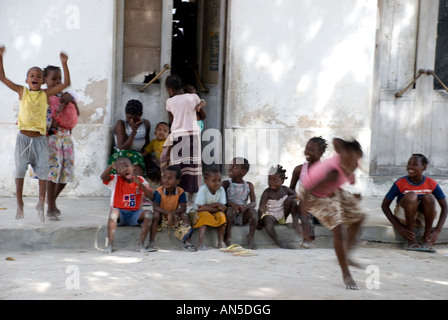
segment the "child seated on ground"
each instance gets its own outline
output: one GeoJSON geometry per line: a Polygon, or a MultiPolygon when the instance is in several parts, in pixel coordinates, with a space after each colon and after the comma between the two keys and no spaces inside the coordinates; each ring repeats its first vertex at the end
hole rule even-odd
{"type": "Polygon", "coordinates": [[[227,246],[231,246],[231,231],[232,225],[242,226],[248,224],[249,224],[250,228],[247,238],[247,244],[250,249],[255,249],[254,236],[257,224],[256,198],[253,184],[243,180],[244,176],[249,172],[250,165],[247,159],[241,158],[235,158],[228,169],[228,174],[230,179],[226,180],[222,184],[227,196],[227,207],[226,218],[227,222],[225,238],[224,241],[227,246]]]}
{"type": "Polygon", "coordinates": [[[295,200],[296,194],[293,190],[283,185],[283,184],[286,179],[286,170],[284,170],[282,166],[279,165],[270,169],[268,180],[269,187],[262,193],[258,211],[259,218],[258,225],[258,229],[265,227],[267,232],[269,235],[280,248],[290,249],[294,248],[288,244],[279,241],[274,226],[277,224],[286,224],[286,220],[290,213],[293,214],[293,219],[299,219],[294,216],[299,214],[295,207],[297,202],[295,200]]]}
{"type": "Polygon", "coordinates": [[[193,228],[199,230],[198,250],[205,250],[209,249],[204,244],[205,233],[208,227],[218,228],[218,248],[224,248],[224,236],[226,229],[226,215],[225,213],[227,209],[226,205],[227,201],[226,197],[226,193],[222,185],[222,177],[220,171],[215,168],[210,168],[205,171],[204,176],[204,185],[201,186],[196,196],[193,208],[190,214],[193,228]]]}
{"type": "Polygon", "coordinates": [[[382,209],[384,213],[393,226],[408,242],[407,250],[417,251],[436,252],[432,247],[436,241],[442,229],[447,217],[447,204],[446,197],[437,182],[430,178],[422,175],[427,168],[428,160],[423,154],[413,154],[409,160],[407,166],[408,175],[396,181],[384,199],[382,205],[382,209]],[[424,234],[422,240],[422,244],[418,244],[414,230],[414,226],[424,226],[424,234]],[[436,199],[440,206],[441,212],[437,226],[433,229],[433,223],[437,216],[436,205],[436,199]],[[397,196],[397,202],[394,214],[390,209],[390,205],[397,196]]]}
{"type": "Polygon", "coordinates": [[[156,183],[160,183],[161,179],[160,158],[163,151],[163,147],[168,136],[170,132],[170,127],[168,123],[164,122],[159,122],[156,127],[155,132],[156,139],[153,139],[144,149],[142,154],[145,159],[145,162],[147,170],[147,175],[150,180],[156,183]]]}
{"type": "Polygon", "coordinates": [[[153,207],[155,212],[161,215],[161,222],[157,229],[158,232],[163,232],[168,227],[173,228],[175,237],[183,242],[183,247],[185,251],[194,252],[198,250],[187,240],[191,233],[191,229],[190,221],[186,213],[187,207],[187,199],[186,194],[182,188],[178,187],[180,183],[182,176],[181,170],[176,166],[169,166],[162,175],[162,185],[154,193],[153,207]]]}
{"type": "MultiPolygon", "coordinates": [[[[308,173],[312,166],[320,162],[322,157],[325,152],[328,145],[326,140],[321,137],[314,137],[309,140],[306,146],[304,154],[306,158],[306,162],[298,166],[294,169],[292,178],[291,179],[290,188],[295,191],[298,183],[300,184],[304,181],[308,174],[308,173]]],[[[306,217],[299,217],[302,219],[309,219],[310,223],[309,224],[310,228],[309,232],[310,236],[304,239],[303,246],[309,247],[310,243],[314,240],[314,225],[320,222],[308,212],[306,217]]],[[[293,226],[298,229],[298,218],[293,219],[293,226]]],[[[300,202],[297,208],[300,213],[300,202]]]]}
{"type": "Polygon", "coordinates": [[[101,176],[104,184],[110,188],[112,192],[111,199],[111,209],[108,222],[108,244],[106,248],[106,253],[112,253],[113,249],[113,243],[117,225],[120,226],[135,226],[142,225],[142,228],[137,248],[138,251],[143,253],[155,251],[156,250],[153,245],[155,233],[153,224],[157,225],[160,218],[158,212],[154,213],[149,210],[141,210],[142,196],[144,195],[152,200],[154,197],[153,191],[148,188],[148,184],[143,177],[134,175],[134,167],[128,158],[118,158],[115,162],[106,169],[101,176]],[[144,248],[144,242],[151,229],[150,244],[148,248],[144,248]],[[111,175],[111,170],[115,170],[118,174],[111,175]]]}
{"type": "MultiPolygon", "coordinates": [[[[360,195],[354,195],[342,189],[342,186],[348,182],[354,185],[355,181],[354,171],[358,168],[358,163],[364,154],[359,143],[355,140],[351,141],[347,141],[340,139],[334,139],[333,142],[337,155],[312,167],[300,188],[299,197],[301,204],[300,208],[302,217],[308,212],[315,216],[323,225],[332,232],[334,241],[334,247],[338,261],[340,265],[343,276],[343,281],[347,289],[354,290],[359,290],[358,286],[352,277],[349,269],[349,265],[357,265],[348,258],[349,251],[354,247],[357,242],[357,238],[364,216],[363,212],[359,204],[360,195]]],[[[307,219],[303,219],[301,223],[308,224],[307,219]]],[[[308,229],[304,226],[304,233],[308,229]]]]}

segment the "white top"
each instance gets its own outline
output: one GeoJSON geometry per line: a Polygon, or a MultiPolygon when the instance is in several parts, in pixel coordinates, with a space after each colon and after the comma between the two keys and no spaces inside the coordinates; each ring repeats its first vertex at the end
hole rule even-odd
{"type": "Polygon", "coordinates": [[[194,94],[184,94],[180,95],[177,95],[167,100],[166,105],[166,110],[173,114],[173,122],[171,128],[171,132],[174,133],[183,131],[192,132],[200,132],[200,128],[197,122],[197,113],[195,109],[197,105],[199,105],[201,101],[198,95],[194,94]]]}

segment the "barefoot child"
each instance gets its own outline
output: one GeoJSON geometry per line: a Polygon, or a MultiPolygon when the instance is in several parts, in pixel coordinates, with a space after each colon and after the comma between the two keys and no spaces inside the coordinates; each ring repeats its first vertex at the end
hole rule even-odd
{"type": "Polygon", "coordinates": [[[269,187],[262,193],[258,211],[259,218],[258,225],[258,229],[265,227],[267,232],[269,235],[279,247],[287,249],[292,249],[292,247],[286,243],[281,243],[278,238],[274,228],[275,224],[285,224],[288,216],[291,213],[294,219],[299,219],[294,216],[299,214],[295,208],[296,204],[295,200],[296,194],[293,190],[283,185],[285,180],[287,179],[285,175],[286,173],[282,166],[278,165],[277,167],[271,168],[268,178],[268,183],[269,187]]]}
{"type": "Polygon", "coordinates": [[[387,218],[397,230],[408,242],[407,250],[415,251],[436,252],[431,246],[436,242],[446,220],[448,207],[446,197],[437,182],[430,178],[422,175],[427,168],[428,160],[423,154],[413,154],[409,160],[407,166],[408,176],[401,178],[395,182],[383,201],[382,205],[382,209],[387,218]],[[421,246],[417,241],[414,230],[414,226],[424,226],[424,233],[421,246]],[[441,209],[441,214],[437,226],[432,230],[433,223],[437,215],[436,208],[436,200],[439,204],[441,209]],[[392,202],[397,196],[397,204],[394,213],[389,209],[392,202]]]}
{"type": "MultiPolygon", "coordinates": [[[[359,205],[359,198],[340,188],[347,182],[354,183],[354,172],[358,166],[358,162],[363,154],[361,147],[357,141],[348,142],[341,139],[334,139],[333,143],[336,151],[337,155],[323,162],[316,164],[309,172],[300,189],[301,206],[302,216],[309,212],[319,219],[321,223],[333,233],[334,241],[334,248],[342,271],[344,283],[347,289],[358,290],[358,286],[351,276],[348,265],[353,264],[348,257],[349,250],[351,250],[356,243],[358,234],[364,215],[359,205]]],[[[302,223],[307,224],[307,219],[303,219],[302,223]]]]}
{"type": "Polygon", "coordinates": [[[249,172],[250,165],[247,159],[241,158],[235,158],[228,169],[229,179],[223,182],[222,184],[227,196],[227,207],[226,218],[227,222],[225,238],[224,241],[227,246],[231,246],[231,231],[232,225],[237,225],[241,226],[249,224],[250,228],[247,238],[247,244],[250,249],[255,249],[254,236],[257,224],[256,198],[253,184],[243,180],[244,176],[249,172]]]}
{"type": "MultiPolygon", "coordinates": [[[[305,151],[306,162],[298,166],[294,169],[293,174],[290,185],[291,190],[296,190],[297,183],[302,184],[308,174],[308,172],[313,165],[320,162],[322,157],[326,150],[327,146],[327,141],[320,137],[314,137],[308,141],[306,146],[305,151]]],[[[314,224],[319,224],[318,220],[314,218],[311,214],[307,213],[307,217],[299,217],[302,219],[310,219],[310,237],[304,238],[303,246],[309,247],[310,243],[314,240],[314,224]]],[[[293,226],[298,228],[298,219],[293,219],[293,226]]],[[[300,213],[300,202],[297,209],[300,213]]]]}
{"type": "Polygon", "coordinates": [[[186,194],[182,188],[178,187],[180,183],[182,176],[181,170],[176,166],[169,166],[162,175],[162,185],[155,191],[153,203],[154,212],[161,214],[161,222],[157,229],[158,232],[163,232],[168,227],[173,228],[175,237],[182,241],[184,250],[190,252],[198,251],[187,239],[190,234],[191,228],[189,219],[186,213],[187,207],[187,199],[186,194]]]}
{"type": "Polygon", "coordinates": [[[108,226],[108,245],[106,249],[106,253],[112,253],[113,249],[113,243],[117,225],[122,226],[136,226],[142,223],[142,229],[137,247],[137,251],[144,253],[151,252],[156,250],[153,245],[147,248],[144,247],[144,242],[151,229],[151,234],[150,238],[153,239],[155,234],[153,224],[157,225],[160,218],[159,214],[146,210],[140,209],[143,195],[152,200],[154,197],[153,191],[148,188],[148,184],[143,177],[134,175],[134,167],[128,158],[118,158],[116,162],[109,166],[103,173],[101,177],[105,185],[109,187],[112,191],[111,200],[111,211],[109,215],[108,226]],[[111,170],[115,170],[118,174],[111,175],[111,170]]]}
{"type": "Polygon", "coordinates": [[[199,229],[198,250],[208,250],[204,244],[204,239],[207,228],[207,226],[211,227],[218,228],[218,248],[222,248],[225,246],[224,241],[224,236],[226,228],[226,217],[225,213],[227,209],[226,204],[226,193],[222,185],[222,179],[221,174],[218,169],[213,168],[207,169],[204,175],[204,181],[205,185],[201,186],[197,194],[195,202],[190,217],[194,229],[199,229]]]}
{"type": "Polygon", "coordinates": [[[18,126],[19,132],[17,138],[15,150],[16,176],[15,182],[16,186],[17,208],[16,219],[24,219],[23,189],[24,181],[28,165],[31,165],[35,173],[39,179],[39,201],[36,207],[40,221],[45,222],[44,209],[46,190],[47,178],[49,171],[49,152],[48,143],[46,135],[47,131],[46,118],[47,120],[48,99],[52,96],[62,91],[70,85],[70,75],[67,63],[69,57],[63,53],[59,54],[64,72],[64,83],[60,83],[55,87],[44,90],[40,89],[43,83],[43,71],[37,67],[33,67],[28,71],[26,81],[29,88],[16,84],[9,80],[5,75],[3,63],[3,57],[5,50],[5,46],[0,46],[0,80],[4,83],[12,90],[18,93],[20,102],[18,118],[18,126]]]}
{"type": "MultiPolygon", "coordinates": [[[[47,124],[49,128],[48,133],[48,143],[50,155],[50,171],[47,180],[47,202],[48,206],[47,211],[47,219],[59,222],[61,213],[56,204],[56,200],[67,184],[73,180],[74,170],[74,145],[71,132],[78,122],[79,110],[72,94],[62,92],[50,97],[50,107],[48,110],[47,124]]],[[[56,87],[61,83],[62,74],[60,68],[55,66],[48,66],[43,70],[44,82],[49,89],[56,87]]]]}

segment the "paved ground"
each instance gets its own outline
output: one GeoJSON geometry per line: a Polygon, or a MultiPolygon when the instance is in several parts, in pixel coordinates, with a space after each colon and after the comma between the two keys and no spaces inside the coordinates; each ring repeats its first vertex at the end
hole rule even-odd
{"type": "MultiPolygon", "coordinates": [[[[352,256],[364,267],[351,270],[361,290],[355,292],[347,291],[343,286],[340,272],[331,244],[331,236],[322,228],[317,228],[318,239],[312,249],[285,250],[276,248],[264,232],[257,232],[256,242],[260,244],[255,256],[249,257],[236,256],[213,249],[205,252],[189,253],[178,250],[177,243],[170,233],[158,234],[156,240],[160,249],[157,253],[143,254],[137,253],[134,248],[140,228],[123,228],[118,231],[116,250],[111,256],[100,251],[104,241],[108,199],[62,198],[59,203],[63,213],[61,221],[43,223],[38,220],[34,208],[37,199],[27,198],[25,220],[15,221],[15,198],[0,198],[0,299],[58,299],[65,300],[118,299],[206,300],[256,300],[337,299],[343,300],[374,299],[448,299],[448,279],[446,272],[448,261],[448,241],[436,247],[439,251],[433,254],[405,251],[401,240],[393,231],[379,209],[381,198],[367,198],[364,202],[368,218],[363,229],[363,243],[352,256]]],[[[278,227],[277,231],[282,238],[298,246],[300,239],[291,228],[278,227]]],[[[235,227],[234,242],[242,243],[248,229],[235,227]]],[[[216,240],[216,235],[209,231],[207,238],[211,247],[216,240]]],[[[443,238],[448,238],[444,229],[443,238]]]]}

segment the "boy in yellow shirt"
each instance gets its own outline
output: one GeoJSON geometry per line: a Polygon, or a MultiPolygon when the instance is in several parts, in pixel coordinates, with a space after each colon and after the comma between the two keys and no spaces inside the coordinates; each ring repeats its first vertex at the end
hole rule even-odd
{"type": "Polygon", "coordinates": [[[16,188],[17,206],[16,219],[24,219],[23,189],[24,181],[28,165],[31,165],[39,180],[39,201],[36,207],[40,221],[45,222],[44,211],[47,178],[49,170],[49,152],[46,134],[47,129],[46,120],[48,105],[48,98],[66,89],[70,84],[70,75],[67,63],[68,59],[67,55],[63,53],[59,54],[63,66],[64,74],[64,82],[50,89],[42,90],[41,87],[43,83],[43,72],[41,68],[37,67],[33,67],[28,71],[26,81],[29,88],[19,85],[11,81],[6,77],[3,64],[3,56],[6,48],[0,44],[0,80],[12,90],[18,93],[20,102],[19,106],[18,123],[19,132],[17,137],[15,150],[16,180],[16,188]]]}
{"type": "Polygon", "coordinates": [[[168,123],[164,122],[159,122],[156,127],[155,132],[156,139],[152,140],[144,149],[143,155],[145,159],[146,168],[148,177],[154,182],[159,183],[161,178],[160,163],[160,158],[163,151],[163,147],[168,136],[170,132],[170,127],[168,123]]]}

